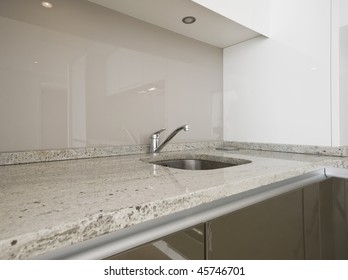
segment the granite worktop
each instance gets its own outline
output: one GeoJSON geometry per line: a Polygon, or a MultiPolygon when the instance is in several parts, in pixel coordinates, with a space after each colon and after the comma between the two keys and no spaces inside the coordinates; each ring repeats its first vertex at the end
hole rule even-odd
{"type": "Polygon", "coordinates": [[[128,227],[146,221],[259,187],[286,179],[328,166],[339,167],[347,167],[348,160],[343,157],[334,157],[247,150],[227,150],[203,149],[180,152],[165,152],[157,155],[158,159],[178,157],[189,154],[204,157],[215,156],[248,160],[252,163],[222,169],[195,171],[176,169],[149,164],[154,155],[144,154],[118,156],[27,164],[0,166],[0,259],[27,259],[60,248],[128,227]]]}

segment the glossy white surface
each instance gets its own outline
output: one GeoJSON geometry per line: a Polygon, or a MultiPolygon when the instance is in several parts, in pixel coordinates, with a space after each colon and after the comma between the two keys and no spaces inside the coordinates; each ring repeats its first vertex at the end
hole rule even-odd
{"type": "Polygon", "coordinates": [[[348,55],[347,51],[348,47],[348,43],[347,39],[348,35],[348,0],[333,0],[331,12],[332,16],[331,35],[331,93],[332,115],[332,133],[333,145],[339,146],[348,145],[348,125],[347,127],[348,114],[346,109],[348,105],[348,93],[347,89],[348,65],[347,59],[348,55]]]}
{"type": "Polygon", "coordinates": [[[149,144],[149,134],[163,127],[167,128],[167,135],[178,126],[188,123],[191,127],[190,133],[179,134],[173,139],[174,143],[207,140],[222,140],[222,50],[127,16],[84,0],[58,0],[51,9],[42,8],[40,0],[0,0],[0,152],[24,150],[55,149],[109,145],[120,145],[149,144]],[[195,108],[194,115],[191,108],[195,108]]]}
{"type": "Polygon", "coordinates": [[[258,38],[224,49],[224,141],[233,141],[331,146],[330,67],[330,1],[322,0],[300,1],[277,0],[271,2],[272,11],[270,24],[271,28],[270,38],[258,38]]]}
{"type": "MultiPolygon", "coordinates": [[[[339,82],[340,88],[339,86],[340,98],[340,130],[341,134],[340,143],[342,145],[348,145],[348,109],[347,111],[348,105],[348,24],[341,27],[339,31],[340,37],[340,59],[339,78],[340,76],[339,82]]],[[[348,18],[348,12],[347,15],[348,18]]]]}
{"type": "Polygon", "coordinates": [[[29,258],[59,248],[80,242],[109,232],[113,232],[127,227],[229,196],[306,173],[329,165],[335,167],[345,166],[345,159],[295,154],[241,150],[233,151],[197,150],[175,153],[162,153],[156,157],[162,158],[185,155],[216,156],[249,160],[253,163],[227,168],[203,171],[189,171],[157,166],[141,161],[152,159],[152,155],[138,155],[66,161],[5,166],[0,166],[0,191],[2,199],[0,206],[0,259],[29,258]]]}
{"type": "Polygon", "coordinates": [[[339,36],[340,14],[340,0],[331,0],[331,39],[330,43],[331,53],[331,93],[331,123],[332,145],[336,146],[340,145],[341,140],[340,121],[340,104],[341,100],[340,95],[340,79],[339,75],[340,69],[340,54],[339,56],[340,49],[340,45],[339,41],[340,35],[339,36]]]}
{"type": "Polygon", "coordinates": [[[339,13],[340,13],[339,36],[339,92],[340,100],[339,104],[340,112],[340,145],[348,145],[348,109],[347,111],[348,105],[348,0],[340,0],[339,13]]]}
{"type": "Polygon", "coordinates": [[[89,1],[109,8],[161,27],[189,37],[212,45],[221,48],[233,45],[246,40],[259,36],[260,34],[253,29],[239,21],[239,17],[232,17],[228,18],[203,7],[190,0],[116,0],[87,0],[89,1]],[[196,20],[195,24],[187,25],[183,24],[181,19],[187,16],[194,16],[196,20]]]}
{"type": "Polygon", "coordinates": [[[342,26],[348,25],[348,1],[346,0],[335,0],[333,1],[338,1],[339,5],[339,25],[342,26]]]}
{"type": "Polygon", "coordinates": [[[260,33],[261,34],[267,36],[269,35],[270,27],[269,23],[270,15],[270,0],[191,0],[224,16],[260,33]]]}

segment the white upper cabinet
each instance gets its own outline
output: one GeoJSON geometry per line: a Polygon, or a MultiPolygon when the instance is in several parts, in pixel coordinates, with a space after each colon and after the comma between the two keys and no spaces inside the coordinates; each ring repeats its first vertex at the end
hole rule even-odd
{"type": "Polygon", "coordinates": [[[269,29],[270,7],[270,0],[191,0],[215,12],[248,28],[265,36],[269,36],[269,29]]]}
{"type": "Polygon", "coordinates": [[[217,1],[165,0],[116,0],[87,0],[94,3],[158,26],[220,48],[224,48],[256,37],[261,35],[267,35],[266,28],[266,19],[268,15],[268,7],[265,3],[269,0],[243,0],[237,1],[221,0],[217,1]],[[183,24],[182,19],[186,16],[192,16],[196,18],[196,22],[192,24],[183,24]],[[224,11],[230,9],[234,11],[224,11]]]}
{"type": "Polygon", "coordinates": [[[331,0],[271,0],[271,35],[267,40],[261,37],[224,49],[223,87],[224,141],[233,141],[301,145],[338,146],[335,140],[332,114],[335,108],[331,106],[333,99],[331,72],[332,47],[331,42],[331,0]]]}

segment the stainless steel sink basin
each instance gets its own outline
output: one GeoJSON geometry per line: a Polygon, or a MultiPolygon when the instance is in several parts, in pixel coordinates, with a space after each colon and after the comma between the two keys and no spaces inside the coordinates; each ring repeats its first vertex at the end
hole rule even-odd
{"type": "Polygon", "coordinates": [[[165,160],[156,162],[155,164],[167,167],[189,170],[206,170],[222,168],[229,167],[237,165],[238,164],[233,164],[229,163],[212,161],[213,160],[192,159],[180,159],[176,160],[165,160]]]}
{"type": "Polygon", "coordinates": [[[159,158],[155,158],[143,160],[154,165],[156,165],[173,168],[187,170],[208,170],[224,168],[236,166],[244,164],[251,163],[251,161],[247,160],[234,158],[214,156],[208,155],[184,155],[186,156],[166,158],[168,157],[159,158]]]}

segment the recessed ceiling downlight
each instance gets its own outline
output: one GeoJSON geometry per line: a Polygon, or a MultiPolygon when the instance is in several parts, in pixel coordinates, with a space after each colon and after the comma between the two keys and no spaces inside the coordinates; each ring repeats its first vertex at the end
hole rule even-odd
{"type": "Polygon", "coordinates": [[[196,20],[196,18],[192,16],[187,16],[183,18],[182,21],[183,23],[187,24],[191,24],[195,22],[196,20]]]}
{"type": "Polygon", "coordinates": [[[48,8],[52,8],[53,6],[53,4],[49,2],[45,1],[42,1],[41,4],[43,7],[48,8]]]}

